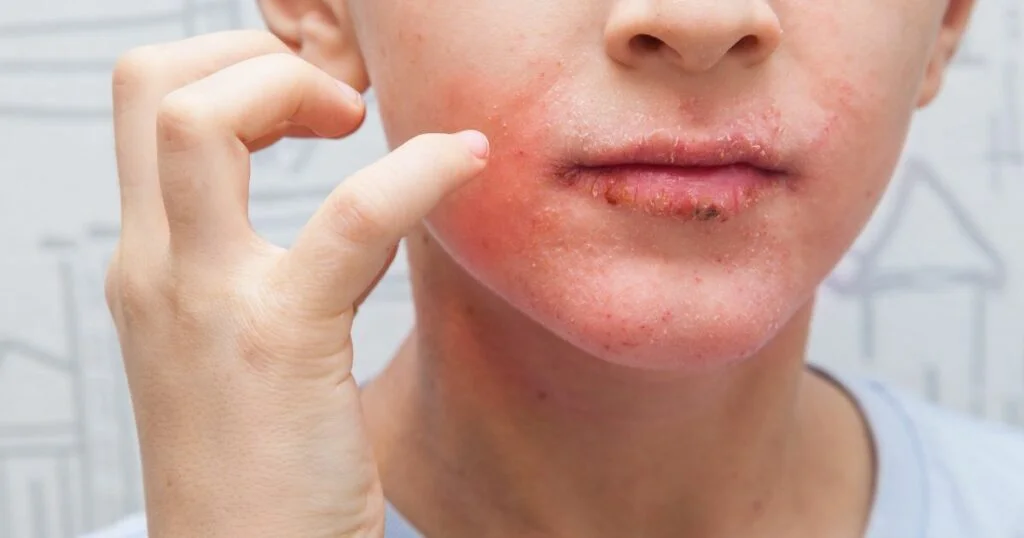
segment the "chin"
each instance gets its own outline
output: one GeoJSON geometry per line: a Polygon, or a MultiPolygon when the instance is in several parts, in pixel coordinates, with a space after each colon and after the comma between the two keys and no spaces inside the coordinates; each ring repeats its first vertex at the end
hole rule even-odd
{"type": "Polygon", "coordinates": [[[595,265],[589,278],[577,273],[571,281],[557,282],[555,274],[542,286],[515,286],[515,282],[530,282],[514,278],[495,288],[511,304],[568,343],[594,357],[617,365],[651,370],[696,371],[729,365],[753,357],[774,338],[803,302],[790,286],[754,270],[695,269],[684,261],[669,266],[627,269],[624,262],[617,268],[595,265]],[[558,294],[559,289],[572,291],[558,294]]]}
{"type": "Polygon", "coordinates": [[[515,200],[503,205],[465,193],[435,213],[428,226],[435,240],[462,270],[505,303],[562,341],[601,361],[633,368],[663,371],[696,371],[724,366],[751,358],[771,341],[813,294],[813,287],[800,285],[815,280],[778,245],[766,245],[763,237],[747,238],[741,218],[727,223],[674,223],[666,229],[639,225],[615,234],[597,225],[610,222],[607,217],[592,221],[585,210],[574,209],[572,204],[531,213],[518,210],[515,200]],[[696,226],[733,226],[719,233],[686,229],[696,226]],[[738,232],[741,239],[725,240],[738,232]]]}
{"type": "Polygon", "coordinates": [[[631,113],[591,113],[602,108],[583,99],[507,110],[503,107],[463,110],[461,121],[422,117],[416,122],[385,121],[392,146],[428,124],[452,131],[492,116],[517,120],[484,129],[493,142],[489,167],[478,177],[445,199],[426,221],[434,240],[461,269],[513,308],[574,347],[609,363],[654,370],[702,369],[750,359],[772,341],[806,303],[855,232],[856,222],[872,200],[855,196],[854,181],[843,180],[848,166],[841,143],[844,125],[832,111],[803,106],[788,114],[786,103],[767,102],[767,97],[744,104],[745,108],[712,108],[701,114],[685,114],[656,101],[638,101],[631,113]]]}
{"type": "Polygon", "coordinates": [[[593,357],[617,365],[650,370],[698,370],[731,364],[753,357],[772,340],[811,296],[818,278],[827,272],[826,256],[803,235],[809,216],[793,209],[801,206],[801,193],[790,186],[801,179],[780,169],[777,154],[752,152],[744,139],[721,149],[713,145],[669,146],[602,154],[579,165],[552,167],[516,153],[497,152],[487,172],[449,197],[432,214],[426,224],[435,241],[459,267],[499,298],[562,340],[593,357]]]}

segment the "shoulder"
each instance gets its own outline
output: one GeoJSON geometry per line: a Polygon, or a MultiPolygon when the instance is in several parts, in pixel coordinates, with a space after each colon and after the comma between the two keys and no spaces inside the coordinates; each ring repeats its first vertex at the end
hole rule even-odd
{"type": "Polygon", "coordinates": [[[139,513],[128,517],[113,525],[80,537],[81,538],[146,538],[147,534],[146,520],[144,514],[139,513]]]}
{"type": "Polygon", "coordinates": [[[902,404],[920,438],[927,469],[928,487],[933,493],[932,511],[938,519],[970,529],[992,528],[993,536],[1024,536],[1024,432],[1005,425],[973,418],[961,413],[939,408],[913,398],[896,396],[897,401],[902,404]]]}
{"type": "Polygon", "coordinates": [[[1018,538],[1024,536],[1024,432],[1006,425],[971,417],[963,413],[939,407],[881,382],[864,379],[848,379],[842,381],[861,405],[875,439],[879,470],[879,487],[887,487],[889,491],[877,491],[876,512],[883,513],[891,509],[878,503],[894,504],[893,513],[911,506],[920,513],[925,536],[939,538],[966,536],[981,538],[1018,538]]]}
{"type": "MultiPolygon", "coordinates": [[[[114,525],[80,537],[78,538],[147,538],[147,532],[146,519],[144,514],[140,513],[127,517],[114,525]]],[[[420,534],[395,510],[389,502],[387,506],[385,526],[385,538],[420,538],[420,534]]]]}

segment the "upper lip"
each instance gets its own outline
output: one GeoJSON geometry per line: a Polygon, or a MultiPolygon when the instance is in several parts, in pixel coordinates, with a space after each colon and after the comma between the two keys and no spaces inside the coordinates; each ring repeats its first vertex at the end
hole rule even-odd
{"type": "Polygon", "coordinates": [[[714,136],[697,137],[660,131],[655,133],[637,137],[633,139],[597,147],[591,146],[581,153],[577,161],[577,166],[594,168],[636,165],[649,165],[683,167],[715,167],[743,165],[759,168],[766,172],[781,173],[785,171],[782,157],[775,144],[765,137],[743,132],[730,132],[714,136]]]}

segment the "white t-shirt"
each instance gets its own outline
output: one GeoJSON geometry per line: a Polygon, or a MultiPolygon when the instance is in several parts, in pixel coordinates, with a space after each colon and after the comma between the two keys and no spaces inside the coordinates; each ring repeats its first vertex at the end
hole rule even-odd
{"type": "MultiPolygon", "coordinates": [[[[865,538],[1024,538],[1024,433],[1006,426],[972,419],[961,414],[939,408],[873,380],[821,372],[847,390],[858,402],[869,425],[876,448],[878,469],[875,497],[865,538]]],[[[116,525],[82,538],[146,538],[145,517],[140,514],[128,518],[116,525]]],[[[385,538],[423,538],[410,523],[389,505],[386,520],[385,538]]]]}

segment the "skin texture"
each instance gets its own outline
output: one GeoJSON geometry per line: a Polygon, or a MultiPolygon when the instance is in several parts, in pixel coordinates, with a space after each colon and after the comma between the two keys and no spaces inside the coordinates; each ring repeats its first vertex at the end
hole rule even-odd
{"type": "Polygon", "coordinates": [[[931,101],[966,24],[972,1],[888,0],[801,2],[794,0],[593,0],[576,2],[447,0],[265,0],[260,4],[270,28],[303,57],[362,90],[373,84],[390,146],[423,132],[479,129],[490,137],[492,153],[485,171],[441,203],[408,239],[418,319],[416,331],[385,373],[366,390],[363,401],[386,493],[426,533],[441,536],[737,536],[817,536],[858,536],[868,516],[872,483],[871,444],[858,412],[844,394],[804,369],[803,355],[815,291],[867,221],[892,174],[914,109],[931,101]],[[783,179],[727,218],[681,219],[655,212],[631,211],[566,183],[564,169],[597,148],[641,140],[653,134],[690,143],[747,135],[769,144],[783,179]]]}
{"type": "Polygon", "coordinates": [[[393,246],[447,194],[485,168],[489,144],[480,132],[420,135],[348,178],[326,198],[288,250],[263,241],[250,227],[247,211],[250,154],[287,134],[338,138],[358,129],[366,113],[360,93],[292,53],[285,43],[266,32],[235,30],[130,50],[117,62],[112,79],[115,138],[123,227],[106,275],[106,297],[118,334],[139,435],[149,537],[381,537],[386,503],[361,408],[361,392],[352,376],[351,322],[359,303],[393,254],[393,246]]]}
{"type": "Polygon", "coordinates": [[[897,158],[943,13],[938,1],[903,1],[898,8],[778,2],[774,9],[761,2],[734,1],[721,8],[705,2],[589,2],[572,9],[539,1],[499,7],[492,2],[352,2],[350,13],[392,146],[421,131],[479,128],[491,137],[496,152],[486,174],[435,212],[430,222],[434,235],[464,270],[521,311],[586,352],[612,362],[650,368],[671,368],[749,357],[772,338],[809,297],[863,225],[882,192],[897,158]],[[558,189],[550,170],[586,145],[635,138],[659,130],[710,138],[737,130],[774,132],[782,127],[786,133],[773,137],[793,188],[725,226],[692,226],[623,214],[558,189]],[[639,34],[653,35],[664,42],[657,51],[631,49],[630,40],[639,34]],[[729,51],[744,36],[754,36],[759,44],[729,51]],[[893,38],[907,52],[892,55],[893,38]],[[689,286],[660,286],[658,282],[689,282],[689,286]]]}
{"type": "Polygon", "coordinates": [[[424,130],[480,129],[491,137],[495,153],[486,173],[435,212],[429,223],[439,242],[465,271],[515,307],[579,348],[606,361],[640,367],[669,369],[748,358],[764,346],[807,300],[868,219],[897,158],[942,11],[933,7],[924,21],[918,13],[936,2],[918,0],[878,18],[878,8],[783,2],[774,10],[763,2],[734,1],[725,6],[704,2],[590,2],[573,9],[543,1],[497,7],[491,2],[448,2],[440,9],[429,3],[354,2],[353,17],[392,145],[424,130]],[[726,224],[689,225],[621,213],[556,187],[550,170],[582,146],[638,137],[661,128],[696,138],[739,131],[773,132],[781,126],[785,133],[772,137],[792,187],[726,224]],[[628,41],[641,33],[661,38],[660,50],[634,50],[628,41]],[[889,42],[896,35],[910,52],[892,55],[889,42]],[[759,44],[726,52],[747,34],[759,44]],[[420,91],[408,92],[412,76],[424,79],[420,91]],[[841,51],[824,43],[860,43],[841,51]]]}

